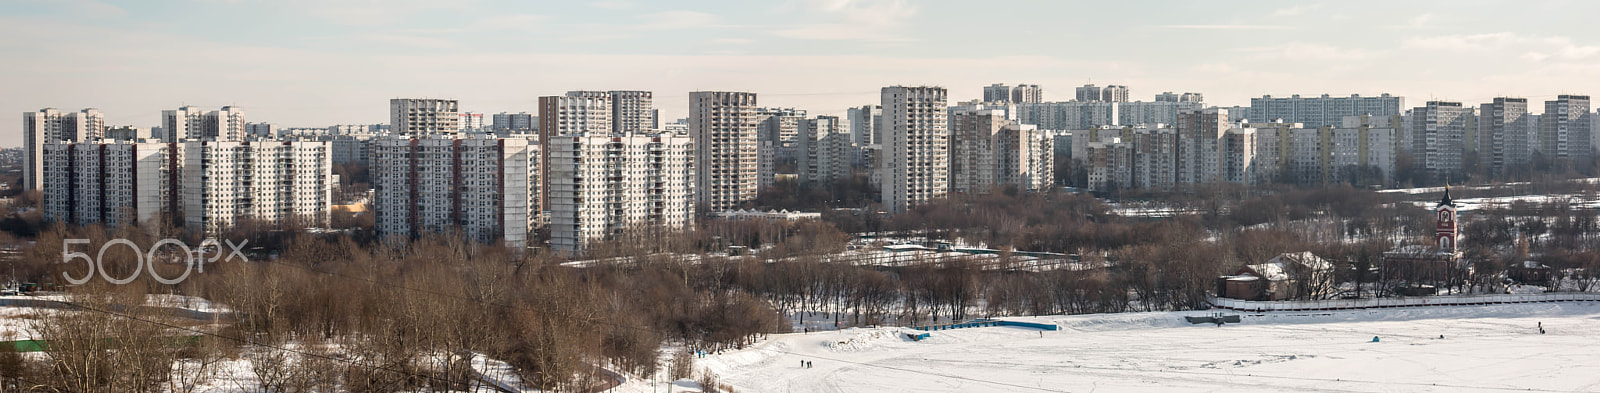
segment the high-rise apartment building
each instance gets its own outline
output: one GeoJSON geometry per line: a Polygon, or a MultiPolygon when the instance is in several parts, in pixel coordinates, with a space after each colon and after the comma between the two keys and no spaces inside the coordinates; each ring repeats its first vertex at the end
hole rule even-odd
{"type": "Polygon", "coordinates": [[[160,141],[170,143],[178,143],[188,140],[201,140],[205,138],[206,122],[205,112],[199,108],[190,106],[185,106],[174,110],[163,110],[162,115],[162,128],[163,134],[160,141]]]}
{"type": "Polygon", "coordinates": [[[1222,181],[1222,171],[1221,140],[1227,130],[1231,128],[1226,109],[1214,108],[1181,112],[1175,127],[1179,136],[1177,154],[1175,165],[1177,182],[1186,184],[1205,183],[1222,181]]]}
{"type": "Polygon", "coordinates": [[[1224,133],[1219,150],[1221,162],[1218,176],[1220,181],[1232,183],[1250,185],[1255,179],[1253,167],[1255,162],[1256,138],[1255,129],[1245,128],[1230,128],[1224,133]]]}
{"type": "Polygon", "coordinates": [[[436,135],[454,135],[459,133],[460,129],[459,102],[455,100],[437,99],[409,99],[398,98],[390,100],[390,131],[396,135],[409,136],[436,135]]]}
{"type": "Polygon", "coordinates": [[[704,206],[714,212],[730,210],[755,199],[758,191],[758,125],[762,119],[756,112],[758,96],[754,93],[701,91],[690,93],[689,127],[695,153],[694,167],[700,171],[695,186],[696,203],[704,206]]]}
{"type": "Polygon", "coordinates": [[[207,112],[202,118],[202,125],[201,138],[220,141],[242,141],[248,139],[249,133],[246,127],[245,114],[242,108],[231,106],[224,106],[220,110],[207,112]]]}
{"type": "Polygon", "coordinates": [[[1124,102],[1116,103],[1116,112],[1118,119],[1114,124],[1133,126],[1144,124],[1174,124],[1177,118],[1177,114],[1181,112],[1199,110],[1204,107],[1202,103],[1196,102],[1163,101],[1151,102],[1139,102],[1124,102]]]}
{"type": "Polygon", "coordinates": [[[1592,156],[1591,135],[1590,98],[1586,95],[1564,95],[1558,95],[1556,100],[1545,102],[1544,112],[1540,117],[1540,129],[1543,155],[1556,160],[1570,160],[1574,163],[1581,163],[1592,156]]]}
{"type": "Polygon", "coordinates": [[[1101,102],[1097,100],[1088,102],[1055,102],[1016,104],[1014,117],[1022,124],[1031,124],[1047,130],[1070,130],[1087,129],[1102,126],[1119,124],[1121,103],[1101,102]]]}
{"type": "Polygon", "coordinates": [[[1435,181],[1443,181],[1451,175],[1458,175],[1463,171],[1462,157],[1466,123],[1465,111],[1460,102],[1430,101],[1425,106],[1414,108],[1412,112],[1412,133],[1414,154],[1418,168],[1423,170],[1435,181]]]}
{"type": "Polygon", "coordinates": [[[781,164],[795,162],[797,154],[797,139],[799,132],[800,123],[806,119],[806,111],[793,108],[757,108],[757,115],[763,118],[758,125],[757,138],[759,147],[758,152],[758,188],[765,189],[774,182],[777,167],[781,164]]]}
{"type": "Polygon", "coordinates": [[[333,177],[329,145],[325,142],[291,142],[187,141],[182,144],[182,183],[175,188],[181,190],[183,224],[189,231],[199,233],[215,233],[247,220],[275,225],[296,224],[311,226],[326,226],[332,203],[333,177]]]}
{"type": "Polygon", "coordinates": [[[1101,88],[1092,84],[1088,84],[1076,88],[1076,101],[1083,102],[1100,101],[1103,96],[1101,88]]]}
{"type": "Polygon", "coordinates": [[[1129,94],[1127,86],[1119,85],[1108,85],[1101,90],[1101,101],[1108,102],[1129,102],[1129,94]]]}
{"type": "Polygon", "coordinates": [[[1531,150],[1528,144],[1531,130],[1527,109],[1527,100],[1523,98],[1497,97],[1490,103],[1481,104],[1478,122],[1478,148],[1480,160],[1493,174],[1501,175],[1509,168],[1527,165],[1531,158],[1531,150]]]}
{"type": "Polygon", "coordinates": [[[590,134],[554,136],[544,145],[550,150],[548,163],[550,214],[548,218],[552,249],[573,253],[586,249],[593,241],[625,239],[628,234],[660,229],[680,230],[692,224],[694,215],[693,188],[695,173],[691,158],[692,144],[689,138],[656,134],[590,134]]]}
{"type": "Polygon", "coordinates": [[[23,132],[25,152],[23,174],[23,188],[27,190],[40,189],[44,168],[44,146],[53,142],[68,141],[86,141],[103,137],[105,132],[105,122],[103,114],[92,108],[74,112],[61,112],[52,107],[33,112],[25,112],[23,132]]]}
{"type": "Polygon", "coordinates": [[[949,192],[949,157],[950,139],[946,109],[947,97],[946,88],[922,86],[915,87],[892,86],[881,89],[885,136],[881,166],[883,181],[881,194],[884,206],[891,212],[904,212],[909,208],[931,200],[944,197],[949,192]]]}
{"type": "Polygon", "coordinates": [[[567,96],[548,96],[539,98],[539,130],[542,138],[564,135],[572,135],[588,133],[603,134],[613,133],[615,129],[610,96],[601,91],[599,95],[577,95],[570,91],[567,96]]]}
{"type": "Polygon", "coordinates": [[[995,167],[998,172],[997,181],[1003,185],[1015,185],[1018,189],[1028,191],[1041,191],[1049,189],[1054,183],[1053,175],[1055,162],[1053,140],[1035,126],[1013,123],[1005,125],[995,137],[995,167]]]}
{"type": "Polygon", "coordinates": [[[462,112],[459,114],[460,120],[458,123],[461,132],[483,133],[489,131],[486,123],[484,114],[480,113],[462,112]]]}
{"type": "Polygon", "coordinates": [[[1358,116],[1362,115],[1385,116],[1401,114],[1404,103],[1403,97],[1393,96],[1386,93],[1376,97],[1363,97],[1357,94],[1353,94],[1347,97],[1334,97],[1324,94],[1319,97],[1302,97],[1296,94],[1288,98],[1266,96],[1251,99],[1249,119],[1254,122],[1270,122],[1280,120],[1289,123],[1301,123],[1309,127],[1339,126],[1345,116],[1358,116]]]}
{"type": "Polygon", "coordinates": [[[1011,103],[1038,103],[1042,102],[1042,90],[1039,85],[1033,84],[1021,84],[1011,89],[1011,103]]]}
{"type": "Polygon", "coordinates": [[[1127,162],[1132,165],[1131,183],[1124,186],[1163,191],[1174,190],[1176,178],[1177,136],[1176,129],[1170,126],[1162,127],[1147,124],[1132,128],[1132,158],[1127,162]]]}
{"type": "Polygon", "coordinates": [[[492,128],[498,132],[509,133],[529,134],[534,133],[538,126],[537,117],[526,112],[512,113],[503,112],[492,116],[492,128]]]}
{"type": "Polygon", "coordinates": [[[1012,87],[998,83],[990,85],[983,88],[984,95],[983,102],[994,103],[1002,103],[1011,102],[1012,96],[1012,87]]]}
{"type": "Polygon", "coordinates": [[[43,154],[48,172],[44,173],[42,188],[42,210],[45,221],[82,225],[103,224],[110,228],[126,225],[158,222],[165,212],[177,212],[179,194],[175,192],[182,169],[181,160],[173,156],[182,152],[175,144],[125,141],[104,142],[92,141],[77,142],[56,141],[43,146],[43,154]]]}
{"type": "Polygon", "coordinates": [[[850,108],[847,113],[852,139],[859,146],[878,144],[882,139],[882,107],[878,105],[865,105],[865,106],[850,108]]]}
{"type": "Polygon", "coordinates": [[[377,139],[373,143],[370,170],[374,192],[373,203],[376,229],[380,237],[390,241],[414,238],[428,234],[461,234],[472,240],[488,243],[500,242],[510,247],[520,248],[528,245],[540,216],[540,145],[522,137],[500,138],[485,134],[459,138],[444,135],[390,136],[377,139]]]}
{"type": "Polygon", "coordinates": [[[853,167],[852,155],[856,154],[850,133],[845,130],[845,126],[837,116],[818,116],[802,120],[799,129],[800,133],[797,137],[797,167],[801,180],[806,182],[827,183],[848,177],[853,167]]]}
{"type": "Polygon", "coordinates": [[[276,138],[278,134],[277,131],[279,128],[276,124],[270,123],[245,123],[245,134],[247,139],[269,139],[276,138]]]}
{"type": "Polygon", "coordinates": [[[970,110],[955,110],[950,114],[949,133],[950,131],[949,186],[950,192],[969,193],[987,192],[999,183],[998,152],[999,133],[1004,126],[1012,124],[1006,117],[1003,111],[992,109],[972,109],[970,110]]]}
{"type": "Polygon", "coordinates": [[[598,98],[606,100],[612,112],[610,116],[612,120],[613,127],[612,132],[619,133],[638,133],[656,130],[656,112],[653,107],[653,93],[648,91],[612,90],[614,91],[570,91],[566,93],[567,97],[576,97],[598,98]]]}

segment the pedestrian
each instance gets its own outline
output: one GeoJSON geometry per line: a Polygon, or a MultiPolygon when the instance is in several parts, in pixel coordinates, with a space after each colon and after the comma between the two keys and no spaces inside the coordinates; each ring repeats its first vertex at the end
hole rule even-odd
{"type": "Polygon", "coordinates": [[[1444,335],[1441,334],[1439,337],[1439,339],[1443,339],[1445,338],[1444,335]]]}
{"type": "Polygon", "coordinates": [[[806,364],[806,361],[802,360],[801,359],[801,364],[802,368],[804,368],[806,364]]]}

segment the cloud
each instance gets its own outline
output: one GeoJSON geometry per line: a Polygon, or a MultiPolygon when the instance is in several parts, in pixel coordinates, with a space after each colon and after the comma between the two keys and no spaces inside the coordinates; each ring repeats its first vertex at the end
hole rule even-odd
{"type": "Polygon", "coordinates": [[[369,26],[401,24],[413,16],[427,12],[443,10],[467,10],[471,6],[465,1],[404,0],[381,1],[375,0],[313,0],[292,2],[289,6],[301,8],[308,14],[336,24],[346,25],[369,26]]]}
{"type": "Polygon", "coordinates": [[[1275,30],[1287,29],[1291,28],[1287,26],[1269,25],[1233,24],[1212,24],[1210,25],[1163,25],[1157,27],[1172,29],[1218,30],[1275,30]]]}
{"type": "Polygon", "coordinates": [[[1318,43],[1296,42],[1290,42],[1284,44],[1268,46],[1237,48],[1236,51],[1254,54],[1257,58],[1273,60],[1342,60],[1346,61],[1364,59],[1374,56],[1372,52],[1366,50],[1342,48],[1318,43]]]}
{"type": "Polygon", "coordinates": [[[637,17],[642,23],[638,26],[643,29],[680,29],[704,27],[715,25],[720,21],[719,17],[713,14],[695,11],[679,10],[673,10],[641,15],[637,17]]]}
{"type": "Polygon", "coordinates": [[[712,43],[723,44],[745,44],[754,42],[754,40],[746,38],[719,38],[711,40],[712,43]]]}
{"type": "Polygon", "coordinates": [[[603,1],[595,1],[588,4],[589,6],[597,8],[612,9],[616,10],[621,9],[626,9],[634,7],[633,2],[618,0],[607,0],[603,1]]]}
{"type": "Polygon", "coordinates": [[[1273,11],[1271,15],[1280,17],[1287,16],[1297,16],[1307,14],[1315,11],[1321,8],[1321,4],[1302,4],[1273,11]]]}
{"type": "Polygon", "coordinates": [[[1413,29],[1419,29],[1427,27],[1436,17],[1436,16],[1430,13],[1425,13],[1409,19],[1404,26],[1413,29]]]}
{"type": "Polygon", "coordinates": [[[1508,32],[1465,35],[1450,35],[1407,39],[1402,46],[1418,49],[1456,52],[1505,53],[1506,57],[1516,57],[1536,62],[1555,59],[1569,61],[1588,60],[1600,55],[1600,46],[1578,44],[1572,38],[1564,36],[1544,36],[1524,35],[1508,32]]]}
{"type": "Polygon", "coordinates": [[[497,15],[481,19],[473,23],[472,27],[481,29],[494,30],[526,30],[536,26],[547,19],[545,16],[532,14],[509,14],[505,15],[497,15]]]}
{"type": "Polygon", "coordinates": [[[885,42],[912,41],[895,33],[910,18],[916,14],[917,9],[904,0],[812,0],[807,2],[801,15],[805,22],[776,29],[772,33],[781,37],[812,40],[863,40],[885,42]]]}

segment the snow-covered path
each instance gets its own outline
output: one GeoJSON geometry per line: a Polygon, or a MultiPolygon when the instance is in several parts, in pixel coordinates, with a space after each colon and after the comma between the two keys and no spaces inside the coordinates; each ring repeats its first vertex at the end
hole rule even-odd
{"type": "Polygon", "coordinates": [[[1185,324],[1181,317],[1205,312],[1120,314],[1022,318],[1063,325],[1062,331],[1001,327],[937,331],[924,341],[909,341],[892,328],[777,336],[751,349],[715,356],[703,362],[741,392],[821,392],[1114,391],[1118,392],[1267,391],[1374,392],[1415,391],[1600,391],[1600,304],[1574,303],[1328,313],[1309,315],[1246,316],[1243,323],[1221,327],[1185,324]],[[801,360],[813,361],[814,368],[801,368],[801,360]],[[1540,335],[1537,326],[1542,322],[1549,334],[1540,335]]]}

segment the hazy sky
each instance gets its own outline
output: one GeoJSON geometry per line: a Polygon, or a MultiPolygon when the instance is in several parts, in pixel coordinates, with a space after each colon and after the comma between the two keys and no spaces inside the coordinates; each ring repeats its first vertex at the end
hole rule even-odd
{"type": "Polygon", "coordinates": [[[758,92],[760,103],[841,115],[848,106],[875,103],[881,86],[928,84],[949,87],[953,101],[981,97],[981,87],[993,82],[1040,84],[1047,100],[1069,100],[1073,87],[1087,82],[1128,85],[1134,100],[1145,100],[1162,91],[1202,92],[1211,105],[1247,105],[1250,97],[1265,94],[1399,94],[1413,107],[1431,98],[1477,103],[1502,94],[1544,100],[1563,93],[1600,94],[1600,3],[1586,1],[1516,2],[1466,1],[969,1],[851,0],[782,1],[194,0],[101,1],[85,0],[0,0],[0,112],[12,113],[11,121],[0,121],[0,145],[20,146],[21,113],[42,108],[101,108],[111,125],[156,126],[160,110],[183,106],[244,106],[248,120],[297,127],[386,122],[389,97],[453,97],[472,112],[536,111],[536,97],[577,89],[640,89],[653,91],[665,119],[681,117],[687,110],[687,91],[730,90],[758,92]]]}

